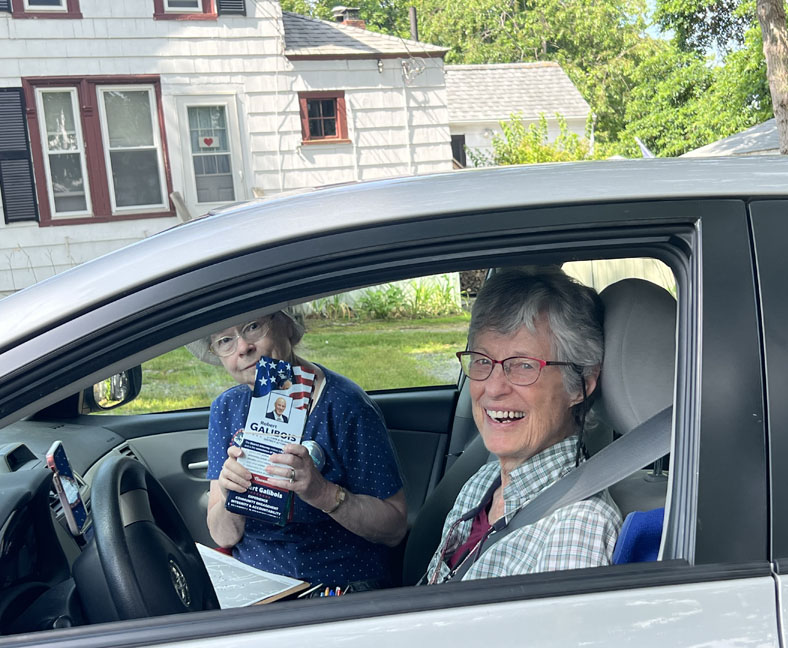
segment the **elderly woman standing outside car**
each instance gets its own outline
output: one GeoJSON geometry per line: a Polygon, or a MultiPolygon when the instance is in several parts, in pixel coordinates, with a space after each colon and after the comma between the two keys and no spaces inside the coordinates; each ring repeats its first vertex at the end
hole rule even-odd
{"type": "Polygon", "coordinates": [[[486,547],[494,522],[508,523],[519,509],[585,459],[583,436],[588,400],[597,386],[603,353],[602,305],[595,291],[578,283],[558,269],[537,274],[511,270],[494,275],[481,290],[472,309],[468,350],[457,354],[468,379],[474,420],[487,449],[498,459],[484,466],[464,484],[444,525],[441,542],[428,568],[427,583],[445,582],[458,573],[466,580],[609,564],[621,524],[621,515],[606,491],[564,507],[533,524],[522,527],[486,547]]]}
{"type": "Polygon", "coordinates": [[[357,587],[386,586],[388,578],[388,548],[398,544],[406,532],[406,504],[399,471],[382,417],[363,390],[345,377],[296,356],[294,348],[303,335],[303,328],[281,310],[273,315],[228,328],[189,346],[198,357],[223,367],[239,384],[218,396],[211,406],[208,449],[210,489],[207,523],[212,537],[219,546],[232,549],[233,556],[248,564],[267,571],[333,587],[355,583],[357,587]],[[259,359],[263,356],[284,360],[315,374],[312,401],[302,439],[318,442],[327,458],[322,471],[318,470],[304,445],[288,444],[282,454],[273,455],[268,471],[277,487],[295,492],[293,520],[282,527],[229,512],[224,505],[229,491],[243,492],[250,486],[251,474],[237,461],[244,451],[232,444],[233,436],[244,427],[259,359]]]}

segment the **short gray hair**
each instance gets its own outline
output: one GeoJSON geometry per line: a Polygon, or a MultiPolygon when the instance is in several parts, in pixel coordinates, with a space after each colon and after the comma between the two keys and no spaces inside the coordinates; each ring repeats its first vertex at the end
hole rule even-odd
{"type": "MultiPolygon", "coordinates": [[[[486,281],[479,293],[473,306],[469,332],[469,349],[473,346],[475,338],[482,331],[489,330],[501,334],[514,333],[524,325],[531,332],[536,332],[536,320],[543,315],[549,327],[553,357],[543,359],[574,363],[582,368],[582,376],[587,377],[598,371],[602,364],[604,353],[603,320],[603,305],[596,291],[567,275],[558,266],[547,266],[531,270],[519,268],[499,271],[486,281]]],[[[580,376],[573,367],[561,366],[563,381],[567,394],[573,396],[583,391],[580,376]]]]}

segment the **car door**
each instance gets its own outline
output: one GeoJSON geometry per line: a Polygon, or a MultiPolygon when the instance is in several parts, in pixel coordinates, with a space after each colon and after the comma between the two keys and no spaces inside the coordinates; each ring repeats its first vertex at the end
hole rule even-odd
{"type": "Polygon", "coordinates": [[[785,622],[788,617],[788,577],[788,484],[783,475],[782,467],[788,454],[788,403],[784,395],[788,392],[788,337],[785,332],[788,321],[788,295],[785,290],[785,279],[788,274],[788,259],[785,253],[785,242],[788,231],[786,216],[788,200],[764,200],[751,203],[750,208],[754,247],[757,264],[757,286],[760,298],[765,358],[764,369],[766,389],[765,419],[768,425],[770,476],[770,504],[771,516],[770,543],[772,564],[778,585],[783,643],[787,640],[785,622]]]}
{"type": "MultiPolygon", "coordinates": [[[[94,645],[138,644],[143,626],[147,645],[185,645],[198,638],[201,646],[317,641],[326,646],[346,645],[349,641],[401,646],[403,642],[474,645],[493,637],[504,643],[523,642],[546,646],[623,643],[648,646],[751,643],[776,646],[779,642],[774,586],[769,563],[766,448],[758,314],[747,212],[743,200],[679,200],[577,205],[457,215],[448,234],[443,216],[372,229],[353,241],[352,267],[339,252],[321,261],[322,288],[306,279],[300,284],[292,279],[293,260],[305,262],[299,271],[316,273],[313,249],[352,249],[338,234],[308,242],[309,251],[291,245],[285,263],[269,250],[259,265],[266,272],[246,283],[243,300],[227,314],[230,289],[222,293],[222,276],[238,277],[237,267],[208,267],[162,281],[155,289],[157,304],[167,304],[167,317],[145,302],[158,327],[147,326],[148,344],[162,343],[197,327],[177,320],[178,311],[194,312],[199,297],[211,290],[221,297],[208,323],[247,311],[252,298],[278,305],[285,289],[277,264],[291,272],[289,290],[293,298],[325,292],[326,274],[343,289],[377,280],[401,278],[429,267],[430,272],[508,264],[538,264],[582,258],[653,256],[670,265],[677,278],[679,309],[675,422],[670,491],[662,561],[373,592],[324,601],[286,602],[259,609],[243,609],[78,629],[69,633],[74,640],[91,637],[94,645]]],[[[122,358],[135,359],[140,348],[105,349],[107,364],[122,358]]],[[[124,322],[128,328],[137,321],[136,309],[124,322]]]]}
{"type": "MultiPolygon", "coordinates": [[[[381,646],[434,642],[439,645],[477,645],[495,636],[497,641],[544,646],[633,644],[647,646],[754,643],[760,645],[780,645],[774,586],[767,550],[768,514],[760,341],[748,218],[744,200],[594,206],[550,212],[553,227],[582,218],[585,227],[596,219],[600,230],[573,235],[575,251],[580,243],[597,246],[601,254],[655,254],[670,264],[677,276],[679,313],[674,442],[670,490],[661,562],[522,576],[398,590],[356,598],[351,609],[350,601],[332,602],[314,613],[321,623],[305,623],[302,611],[284,606],[260,616],[258,629],[269,628],[271,633],[251,634],[246,645],[264,638],[273,641],[315,641],[334,647],[372,635],[381,646]]],[[[219,645],[219,641],[206,640],[204,646],[219,645]]]]}

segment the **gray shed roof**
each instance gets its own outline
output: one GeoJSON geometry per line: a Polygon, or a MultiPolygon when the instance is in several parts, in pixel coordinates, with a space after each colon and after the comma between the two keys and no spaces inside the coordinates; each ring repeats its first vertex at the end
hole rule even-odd
{"type": "Polygon", "coordinates": [[[779,153],[779,141],[775,119],[773,118],[741,132],[685,153],[680,157],[744,156],[749,155],[762,155],[779,153]]]}
{"type": "Polygon", "coordinates": [[[425,43],[400,38],[334,22],[330,22],[312,18],[289,12],[283,12],[283,22],[285,34],[285,55],[291,59],[326,59],[419,57],[443,57],[449,49],[425,43]]]}
{"type": "Polygon", "coordinates": [[[552,62],[535,62],[531,63],[465,65],[445,65],[449,108],[450,122],[499,121],[508,120],[513,113],[519,113],[526,119],[536,119],[542,112],[549,118],[559,113],[566,117],[586,117],[591,109],[559,64],[552,62]]]}

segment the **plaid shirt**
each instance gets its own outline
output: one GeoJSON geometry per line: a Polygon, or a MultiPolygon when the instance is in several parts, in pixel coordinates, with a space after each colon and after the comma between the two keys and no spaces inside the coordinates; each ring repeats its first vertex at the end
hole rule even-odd
{"type": "MultiPolygon", "coordinates": [[[[465,580],[606,565],[610,563],[622,521],[620,512],[606,490],[584,500],[564,507],[533,524],[520,528],[486,549],[464,576],[465,580]]],[[[515,513],[544,489],[574,469],[577,437],[571,436],[530,458],[510,473],[510,482],[504,490],[505,514],[508,524],[515,513]]],[[[469,536],[474,516],[464,521],[466,514],[486,503],[481,501],[500,476],[500,463],[492,462],[485,465],[463,486],[445,522],[441,542],[428,568],[427,583],[444,582],[451,574],[445,561],[469,536]]]]}

